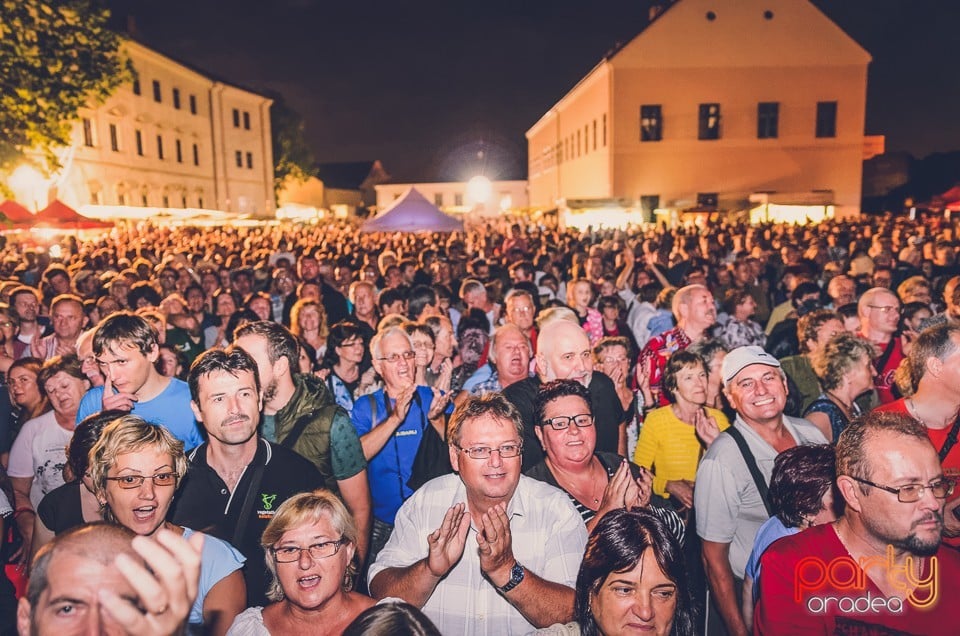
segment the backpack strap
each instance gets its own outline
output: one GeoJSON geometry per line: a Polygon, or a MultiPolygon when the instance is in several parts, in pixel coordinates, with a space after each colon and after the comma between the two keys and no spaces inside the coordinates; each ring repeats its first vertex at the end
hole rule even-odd
{"type": "Polygon", "coordinates": [[[773,515],[772,507],[769,501],[768,492],[768,486],[760,471],[753,454],[750,450],[747,442],[740,431],[736,429],[735,425],[730,425],[725,432],[733,438],[737,445],[758,490],[768,515],[772,517],[773,515]]]}
{"type": "Polygon", "coordinates": [[[943,462],[952,449],[956,444],[960,435],[960,415],[953,424],[943,445],[938,453],[940,461],[943,462]]]}

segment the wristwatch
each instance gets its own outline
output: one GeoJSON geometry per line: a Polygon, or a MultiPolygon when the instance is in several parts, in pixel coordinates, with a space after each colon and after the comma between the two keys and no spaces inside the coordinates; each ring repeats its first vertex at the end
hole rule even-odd
{"type": "Polygon", "coordinates": [[[511,576],[508,582],[504,586],[497,588],[499,592],[504,593],[508,592],[516,587],[523,581],[525,574],[525,568],[519,562],[515,562],[511,569],[511,576]]]}

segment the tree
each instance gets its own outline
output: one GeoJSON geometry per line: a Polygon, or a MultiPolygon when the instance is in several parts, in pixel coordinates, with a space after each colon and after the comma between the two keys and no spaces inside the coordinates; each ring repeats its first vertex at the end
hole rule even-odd
{"type": "Polygon", "coordinates": [[[8,172],[23,158],[27,150],[39,151],[44,159],[39,168],[47,172],[60,167],[54,149],[70,145],[71,122],[77,120],[79,108],[104,100],[121,84],[132,79],[132,67],[120,51],[121,37],[107,28],[108,10],[90,5],[89,0],[0,0],[0,142],[0,172],[8,172]]]}
{"type": "Polygon", "coordinates": [[[269,94],[273,101],[271,108],[271,129],[273,141],[273,153],[275,165],[274,176],[274,184],[275,194],[279,194],[288,176],[301,183],[312,177],[317,176],[316,162],[313,152],[305,140],[305,125],[300,115],[288,106],[279,94],[269,94]]]}

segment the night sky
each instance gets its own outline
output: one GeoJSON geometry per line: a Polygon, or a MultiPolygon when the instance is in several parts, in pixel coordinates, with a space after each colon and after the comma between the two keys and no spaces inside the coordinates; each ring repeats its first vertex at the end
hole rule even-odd
{"type": "MultiPolygon", "coordinates": [[[[558,0],[425,0],[356,2],[349,0],[106,0],[117,15],[133,13],[142,39],[165,53],[246,87],[277,91],[305,120],[307,138],[319,162],[380,160],[397,181],[461,180],[480,172],[491,178],[526,178],[526,130],[616,44],[630,39],[645,25],[650,1],[558,0]]],[[[954,31],[960,20],[960,2],[917,0],[815,0],[816,4],[874,56],[869,73],[866,134],[886,134],[888,151],[908,151],[918,158],[939,151],[960,150],[960,124],[957,119],[960,84],[955,81],[960,59],[954,31]]]]}

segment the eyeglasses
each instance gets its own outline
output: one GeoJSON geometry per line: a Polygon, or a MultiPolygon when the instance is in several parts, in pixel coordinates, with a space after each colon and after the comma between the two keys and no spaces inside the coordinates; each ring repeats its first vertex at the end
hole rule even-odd
{"type": "Polygon", "coordinates": [[[900,306],[888,306],[866,305],[871,308],[879,310],[881,313],[886,314],[892,312],[901,313],[902,309],[900,306]]]}
{"type": "Polygon", "coordinates": [[[1,322],[0,323],[0,328],[11,328],[15,326],[14,322],[8,321],[3,321],[1,322]]]}
{"type": "Polygon", "coordinates": [[[154,486],[162,487],[173,486],[177,483],[177,474],[172,472],[160,473],[152,475],[126,475],[118,477],[105,477],[109,481],[115,481],[121,489],[137,489],[143,486],[146,479],[152,479],[154,486]]]}
{"type": "Polygon", "coordinates": [[[385,361],[394,364],[398,362],[402,359],[408,361],[414,359],[416,355],[414,351],[407,351],[400,354],[394,353],[389,356],[375,358],[380,361],[385,361]]]}
{"type": "Polygon", "coordinates": [[[562,431],[568,429],[572,422],[577,428],[586,428],[594,425],[594,416],[591,414],[581,414],[573,416],[558,416],[544,420],[544,425],[548,425],[555,430],[562,431]]]}
{"type": "Polygon", "coordinates": [[[294,546],[272,547],[271,550],[276,561],[280,563],[285,563],[299,561],[304,551],[307,551],[313,560],[317,560],[331,557],[337,553],[342,545],[349,541],[342,536],[339,540],[319,543],[304,547],[294,546]]]}
{"type": "Polygon", "coordinates": [[[521,454],[523,444],[516,443],[501,445],[499,448],[483,447],[478,447],[466,448],[456,447],[462,452],[468,455],[471,459],[482,460],[488,459],[493,452],[497,452],[501,458],[512,458],[521,454]]]}
{"type": "Polygon", "coordinates": [[[948,497],[953,493],[955,486],[955,482],[953,479],[945,478],[940,479],[927,485],[919,484],[909,484],[896,488],[882,485],[863,479],[851,476],[852,479],[860,483],[880,489],[897,495],[899,501],[903,503],[912,503],[920,500],[928,489],[936,499],[944,499],[948,497]]]}

